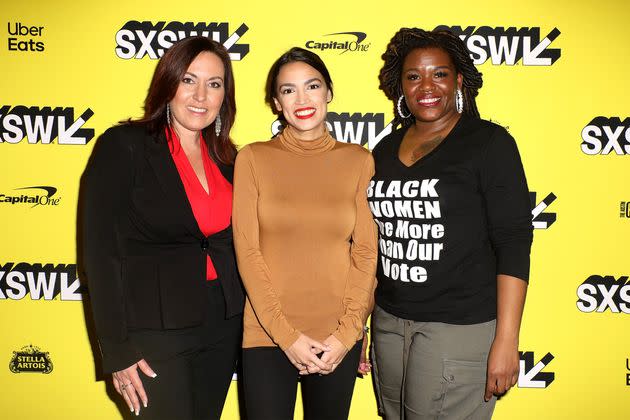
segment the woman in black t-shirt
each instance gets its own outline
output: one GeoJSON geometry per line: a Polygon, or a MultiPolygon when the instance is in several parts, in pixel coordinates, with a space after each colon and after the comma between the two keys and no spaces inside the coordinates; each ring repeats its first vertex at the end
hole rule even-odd
{"type": "Polygon", "coordinates": [[[475,98],[483,82],[463,42],[450,32],[403,28],[393,37],[383,55],[384,65],[380,73],[380,87],[394,103],[396,115],[394,126],[402,126],[380,142],[374,151],[376,172],[368,191],[371,208],[379,228],[378,284],[373,322],[374,360],[380,403],[386,418],[491,418],[496,397],[504,393],[517,382],[519,371],[518,339],[529,274],[529,254],[532,240],[531,207],[525,175],[514,139],[502,127],[479,118],[475,98]]]}

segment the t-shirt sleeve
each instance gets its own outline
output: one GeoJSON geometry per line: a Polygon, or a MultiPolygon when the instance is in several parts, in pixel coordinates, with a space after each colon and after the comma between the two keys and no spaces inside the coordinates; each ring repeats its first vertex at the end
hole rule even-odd
{"type": "Polygon", "coordinates": [[[374,174],[374,161],[371,154],[367,154],[360,176],[355,197],[356,218],[352,236],[352,241],[350,254],[351,264],[345,290],[343,301],[345,312],[339,321],[339,325],[333,335],[343,343],[350,350],[362,336],[365,322],[372,304],[372,297],[374,292],[377,255],[377,232],[375,223],[367,201],[367,191],[369,183],[374,174]]]}
{"type": "Polygon", "coordinates": [[[512,136],[503,127],[497,127],[490,140],[482,163],[481,180],[482,190],[485,200],[489,235],[497,260],[497,274],[503,274],[513,276],[525,281],[529,281],[530,252],[533,236],[531,206],[526,178],[516,143],[512,136]]]}
{"type": "Polygon", "coordinates": [[[260,234],[258,216],[258,184],[259,180],[256,175],[254,155],[250,147],[245,146],[238,154],[235,163],[234,184],[233,191],[234,195],[232,219],[235,247],[238,266],[249,300],[260,323],[270,337],[282,350],[286,350],[296,341],[300,334],[289,322],[284,315],[279,298],[271,281],[272,274],[263,257],[260,246],[260,234]]]}

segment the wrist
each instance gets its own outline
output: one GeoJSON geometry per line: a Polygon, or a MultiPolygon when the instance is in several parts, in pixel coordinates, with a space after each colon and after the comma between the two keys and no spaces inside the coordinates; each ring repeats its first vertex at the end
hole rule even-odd
{"type": "Polygon", "coordinates": [[[497,343],[505,345],[510,345],[518,348],[519,341],[519,337],[518,334],[507,333],[503,333],[497,332],[495,335],[494,342],[497,343]]]}

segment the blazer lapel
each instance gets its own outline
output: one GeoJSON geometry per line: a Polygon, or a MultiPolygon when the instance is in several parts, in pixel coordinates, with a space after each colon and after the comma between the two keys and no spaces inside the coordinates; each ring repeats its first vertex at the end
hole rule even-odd
{"type": "Polygon", "coordinates": [[[147,158],[164,193],[167,198],[166,202],[174,211],[173,220],[181,223],[197,238],[205,238],[199,228],[186,193],[178,171],[172,158],[169,150],[165,135],[163,133],[149,139],[147,150],[147,158]]]}

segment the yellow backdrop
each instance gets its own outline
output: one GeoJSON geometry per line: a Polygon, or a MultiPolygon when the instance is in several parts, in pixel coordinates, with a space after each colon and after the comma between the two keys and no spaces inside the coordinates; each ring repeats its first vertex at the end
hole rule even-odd
{"type": "MultiPolygon", "coordinates": [[[[95,369],[76,272],[75,220],[79,178],[97,136],[119,120],[139,116],[157,54],[182,32],[206,30],[231,50],[236,75],[238,114],[233,136],[238,145],[270,138],[274,118],[263,101],[266,72],[276,57],[293,45],[315,49],[329,66],[335,85],[335,98],[330,107],[330,128],[339,140],[360,142],[372,148],[388,130],[393,108],[378,88],[379,58],[392,35],[403,25],[432,29],[443,24],[461,32],[485,77],[478,101],[482,116],[507,126],[519,145],[532,194],[535,230],[530,287],[521,336],[522,369],[519,385],[498,402],[495,419],[581,419],[626,417],[630,388],[629,288],[625,283],[630,272],[624,238],[630,237],[630,195],[627,178],[630,129],[628,114],[630,48],[629,9],[625,1],[532,1],[512,3],[496,0],[433,2],[385,1],[262,2],[247,0],[229,2],[145,0],[134,1],[33,0],[3,4],[0,10],[0,216],[2,223],[0,263],[0,362],[0,416],[4,418],[105,419],[120,417],[95,369]]],[[[377,419],[370,378],[357,381],[350,419],[377,419]]],[[[236,386],[231,388],[224,419],[238,419],[236,386]]]]}

